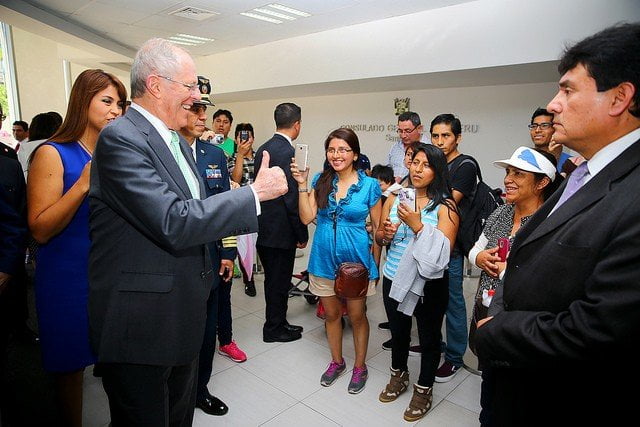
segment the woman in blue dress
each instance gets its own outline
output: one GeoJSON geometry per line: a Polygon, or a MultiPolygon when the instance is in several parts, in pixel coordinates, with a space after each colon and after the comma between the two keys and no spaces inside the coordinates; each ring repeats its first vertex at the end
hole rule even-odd
{"type": "Polygon", "coordinates": [[[78,426],[82,424],[82,383],[84,367],[95,364],[96,360],[89,343],[87,302],[88,294],[89,210],[87,196],[89,189],[91,157],[102,128],[122,114],[127,94],[123,85],[116,77],[101,70],[86,70],[79,75],[72,88],[65,120],[56,133],[33,153],[28,178],[28,217],[31,233],[40,246],[36,257],[35,290],[40,339],[44,369],[55,374],[59,405],[66,425],[78,426]]]}
{"type": "MultiPolygon", "coordinates": [[[[370,215],[374,233],[377,228],[381,210],[381,190],[377,180],[367,176],[363,170],[357,169],[357,161],[360,154],[360,147],[357,135],[350,129],[340,128],[330,133],[324,144],[327,160],[331,166],[313,178],[310,191],[307,186],[308,170],[299,172],[296,163],[292,164],[292,175],[299,184],[299,212],[302,223],[308,224],[318,217],[308,267],[310,282],[309,290],[320,298],[326,312],[325,324],[332,360],[321,378],[321,385],[329,387],[346,369],[346,364],[342,356],[342,327],[341,323],[342,305],[334,290],[334,280],[337,267],[341,262],[359,262],[368,267],[370,283],[367,296],[375,294],[375,285],[379,276],[377,267],[380,253],[379,247],[371,244],[369,234],[366,229],[366,218],[370,215]]],[[[368,374],[365,362],[369,336],[369,325],[365,310],[366,298],[347,300],[348,315],[353,328],[354,345],[356,357],[348,390],[351,394],[359,393],[365,386],[368,374]]]]}

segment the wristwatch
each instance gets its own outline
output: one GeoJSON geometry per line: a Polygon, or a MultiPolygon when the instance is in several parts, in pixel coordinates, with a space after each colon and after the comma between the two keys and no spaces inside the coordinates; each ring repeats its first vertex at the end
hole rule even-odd
{"type": "Polygon", "coordinates": [[[298,189],[299,193],[306,193],[308,192],[308,188],[300,188],[298,189]]]}

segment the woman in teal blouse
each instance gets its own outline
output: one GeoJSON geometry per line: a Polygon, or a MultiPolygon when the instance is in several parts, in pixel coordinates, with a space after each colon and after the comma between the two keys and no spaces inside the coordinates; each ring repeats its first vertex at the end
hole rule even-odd
{"type": "MultiPolygon", "coordinates": [[[[361,151],[357,135],[350,129],[340,128],[330,133],[324,144],[327,160],[331,167],[314,177],[310,191],[307,187],[308,170],[299,172],[296,164],[292,163],[292,174],[299,184],[299,212],[302,223],[307,224],[317,218],[317,224],[309,260],[310,292],[320,297],[326,312],[325,324],[332,360],[321,378],[321,385],[329,387],[346,369],[346,364],[342,356],[341,300],[334,293],[334,280],[337,267],[341,262],[360,262],[369,268],[370,285],[367,295],[375,295],[375,285],[379,276],[377,267],[380,251],[377,245],[371,245],[369,234],[366,229],[366,218],[370,215],[374,233],[377,228],[381,210],[381,190],[376,179],[371,178],[355,166],[361,151]]],[[[366,384],[367,370],[365,363],[369,334],[369,325],[365,310],[366,298],[347,300],[348,315],[353,328],[354,344],[356,357],[348,392],[354,394],[360,392],[366,384]]]]}

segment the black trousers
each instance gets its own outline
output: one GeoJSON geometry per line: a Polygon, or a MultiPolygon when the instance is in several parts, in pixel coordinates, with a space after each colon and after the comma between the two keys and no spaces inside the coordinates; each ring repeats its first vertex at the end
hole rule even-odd
{"type": "MultiPolygon", "coordinates": [[[[417,304],[413,314],[416,318],[419,340],[422,351],[420,372],[417,384],[426,387],[434,386],[435,374],[440,360],[441,344],[441,327],[448,303],[449,292],[448,287],[448,274],[446,271],[443,278],[425,282],[424,296],[417,304]]],[[[384,302],[389,319],[392,338],[392,369],[407,370],[407,366],[412,322],[412,316],[407,316],[397,310],[399,303],[391,298],[387,298],[384,302]]],[[[388,295],[393,281],[384,276],[383,281],[383,293],[388,295]]]]}
{"type": "Polygon", "coordinates": [[[111,426],[116,427],[148,427],[165,426],[180,427],[192,425],[195,406],[196,388],[195,380],[198,363],[197,357],[190,364],[179,366],[158,366],[116,363],[103,363],[103,385],[108,397],[111,416],[111,426]]]}
{"type": "Polygon", "coordinates": [[[218,310],[217,315],[218,319],[217,330],[218,338],[220,346],[229,344],[232,340],[232,323],[231,300],[232,279],[228,281],[224,281],[218,278],[219,283],[218,290],[218,310]]]}
{"type": "Polygon", "coordinates": [[[288,306],[288,293],[290,286],[293,272],[296,248],[288,249],[273,248],[257,245],[257,251],[263,266],[266,309],[265,315],[266,319],[263,329],[263,333],[270,334],[276,334],[281,333],[284,326],[287,322],[286,317],[288,306]]]}
{"type": "MultiPolygon", "coordinates": [[[[199,356],[198,372],[197,379],[197,398],[201,399],[207,396],[207,386],[211,376],[212,371],[212,367],[215,351],[218,323],[219,294],[220,290],[220,286],[212,287],[207,302],[207,313],[204,337],[199,356]]],[[[213,279],[222,282],[218,278],[213,279]]]]}

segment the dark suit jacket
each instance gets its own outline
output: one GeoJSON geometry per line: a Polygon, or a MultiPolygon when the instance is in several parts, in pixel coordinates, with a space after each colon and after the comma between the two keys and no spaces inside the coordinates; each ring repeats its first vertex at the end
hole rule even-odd
{"type": "Polygon", "coordinates": [[[12,275],[0,295],[0,350],[4,350],[6,334],[10,329],[24,326],[24,322],[26,318],[26,275],[24,263],[28,233],[26,217],[26,193],[24,177],[21,171],[21,167],[18,161],[4,156],[0,156],[0,272],[12,275]]]}
{"type": "MultiPolygon", "coordinates": [[[[230,178],[227,166],[227,161],[225,153],[221,148],[200,140],[196,138],[196,162],[198,171],[204,183],[204,187],[207,197],[226,191],[230,191],[230,178]]],[[[221,259],[233,260],[237,255],[237,248],[223,248],[221,240],[207,244],[208,247],[213,271],[213,284],[214,288],[218,286],[220,282],[220,277],[218,273],[221,259]]]]}
{"type": "MultiPolygon", "coordinates": [[[[197,357],[203,339],[206,314],[206,301],[211,289],[210,266],[205,244],[226,236],[256,232],[257,222],[254,195],[248,187],[206,198],[200,181],[202,200],[192,199],[186,182],[167,145],[149,121],[132,107],[125,114],[102,130],[92,162],[90,193],[90,234],[92,241],[89,270],[89,313],[91,342],[101,362],[109,362],[172,366],[190,363],[197,357]]],[[[181,138],[182,151],[195,174],[196,167],[189,145],[181,138]]]]}
{"type": "Polygon", "coordinates": [[[481,359],[493,367],[495,389],[494,402],[498,425],[541,425],[550,421],[561,422],[560,418],[549,419],[549,412],[558,411],[562,419],[576,425],[588,425],[606,418],[609,425],[617,425],[614,420],[635,418],[636,404],[629,404],[635,393],[622,394],[622,387],[640,382],[640,372],[635,365],[635,357],[640,351],[640,191],[640,141],[637,141],[596,175],[566,202],[549,216],[563,190],[564,185],[543,205],[517,235],[508,259],[501,301],[499,296],[491,310],[496,316],[477,331],[477,349],[481,359]]]}
{"type": "Polygon", "coordinates": [[[308,239],[308,229],[300,220],[298,212],[298,183],[293,179],[290,169],[291,160],[295,153],[294,149],[284,136],[276,134],[256,151],[254,178],[258,173],[262,160],[262,154],[265,150],[269,152],[270,158],[270,166],[279,166],[285,173],[288,185],[288,193],[273,200],[260,203],[262,212],[259,218],[259,231],[257,241],[257,245],[275,248],[286,249],[295,248],[297,243],[306,243],[308,239]]]}
{"type": "Polygon", "coordinates": [[[26,221],[26,186],[19,161],[0,155],[0,272],[16,275],[24,269],[24,263],[26,247],[27,230],[26,221]]]}

